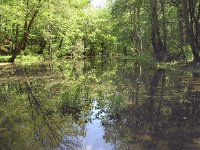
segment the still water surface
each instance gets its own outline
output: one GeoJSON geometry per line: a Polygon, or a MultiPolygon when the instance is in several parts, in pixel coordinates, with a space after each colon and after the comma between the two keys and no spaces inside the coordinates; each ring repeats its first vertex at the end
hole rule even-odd
{"type": "Polygon", "coordinates": [[[143,64],[138,62],[127,60],[95,59],[77,61],[71,60],[61,62],[27,66],[8,65],[0,66],[0,150],[96,150],[172,150],[200,150],[200,74],[196,72],[165,69],[162,69],[149,64],[143,64]]]}

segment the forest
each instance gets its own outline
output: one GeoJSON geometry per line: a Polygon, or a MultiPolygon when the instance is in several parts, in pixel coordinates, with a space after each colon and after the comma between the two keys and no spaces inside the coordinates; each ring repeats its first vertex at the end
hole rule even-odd
{"type": "Polygon", "coordinates": [[[200,145],[200,30],[200,0],[195,0],[0,0],[0,150],[200,150],[200,145]],[[100,3],[94,6],[95,1],[100,3]]]}
{"type": "Polygon", "coordinates": [[[160,61],[190,61],[199,62],[200,58],[199,54],[200,48],[200,2],[195,0],[146,0],[108,0],[106,6],[99,8],[93,8],[89,0],[57,0],[56,2],[51,0],[1,0],[0,5],[0,54],[8,57],[1,57],[2,61],[14,62],[17,57],[21,55],[28,55],[41,56],[45,58],[49,58],[53,57],[59,59],[69,57],[73,58],[103,55],[116,56],[127,56],[131,57],[144,56],[142,57],[150,56],[160,61]]]}

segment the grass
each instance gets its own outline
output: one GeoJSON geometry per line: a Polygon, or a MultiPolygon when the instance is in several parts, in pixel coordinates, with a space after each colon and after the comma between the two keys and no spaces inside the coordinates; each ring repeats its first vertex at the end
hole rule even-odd
{"type": "MultiPolygon", "coordinates": [[[[43,62],[43,58],[42,56],[34,55],[21,55],[17,56],[17,57],[15,61],[16,64],[24,65],[28,65],[35,64],[43,62]]],[[[8,62],[8,60],[12,57],[10,56],[0,56],[0,63],[4,63],[8,62]]]]}
{"type": "Polygon", "coordinates": [[[16,58],[15,63],[17,64],[26,65],[37,64],[43,62],[43,57],[38,55],[20,55],[16,58]]]}
{"type": "Polygon", "coordinates": [[[8,61],[11,56],[0,56],[0,63],[8,62],[8,61]]]}

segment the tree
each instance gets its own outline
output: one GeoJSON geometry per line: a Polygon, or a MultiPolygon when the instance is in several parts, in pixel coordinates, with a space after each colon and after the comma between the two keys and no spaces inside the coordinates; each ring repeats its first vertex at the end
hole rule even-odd
{"type": "Polygon", "coordinates": [[[33,5],[31,5],[29,0],[26,0],[26,14],[24,22],[24,29],[23,34],[20,41],[17,44],[15,48],[12,53],[12,58],[11,56],[10,62],[14,62],[15,59],[18,54],[23,50],[25,50],[26,45],[29,35],[31,31],[31,29],[38,14],[42,6],[45,1],[46,0],[37,0],[35,4],[33,3],[31,4],[33,5]]]}
{"type": "Polygon", "coordinates": [[[163,59],[164,51],[163,43],[161,39],[160,33],[160,29],[158,19],[158,12],[157,8],[158,10],[157,2],[158,4],[157,0],[151,0],[151,23],[152,39],[152,44],[155,54],[155,55],[158,60],[162,60],[163,59]]]}
{"type": "Polygon", "coordinates": [[[190,46],[192,50],[193,57],[194,57],[193,61],[196,62],[200,62],[200,58],[199,54],[200,48],[200,20],[200,2],[198,2],[194,0],[182,0],[183,14],[184,21],[186,30],[187,41],[190,46]]]}

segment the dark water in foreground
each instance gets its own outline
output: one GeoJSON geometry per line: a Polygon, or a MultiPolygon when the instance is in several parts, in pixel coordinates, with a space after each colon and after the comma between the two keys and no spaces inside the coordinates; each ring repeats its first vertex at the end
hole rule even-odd
{"type": "Polygon", "coordinates": [[[86,60],[72,61],[57,63],[48,63],[41,65],[24,66],[24,67],[10,65],[0,66],[0,150],[114,150],[196,150],[200,149],[200,74],[192,72],[156,68],[151,65],[125,60],[86,60]]]}

